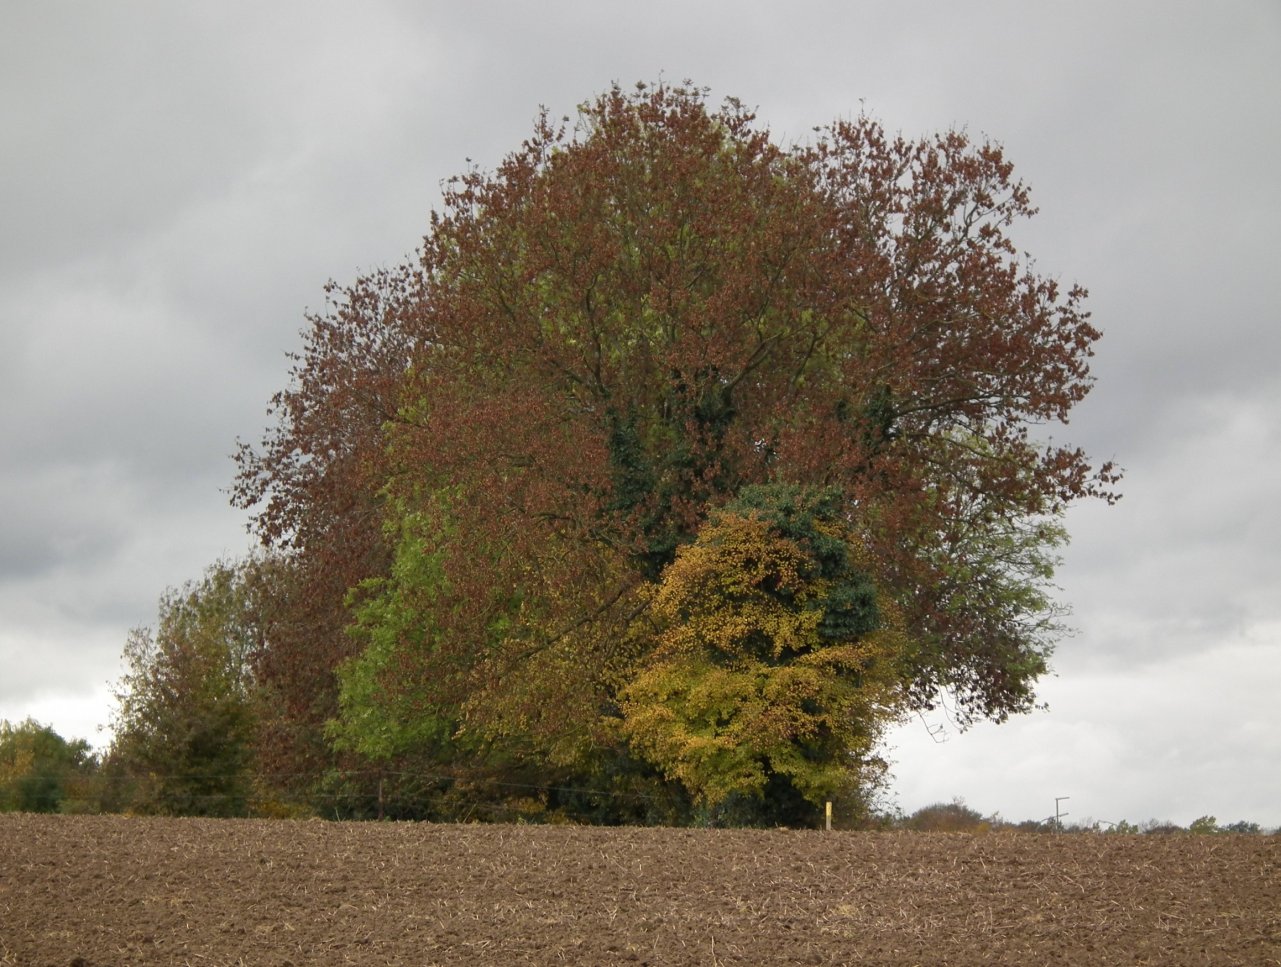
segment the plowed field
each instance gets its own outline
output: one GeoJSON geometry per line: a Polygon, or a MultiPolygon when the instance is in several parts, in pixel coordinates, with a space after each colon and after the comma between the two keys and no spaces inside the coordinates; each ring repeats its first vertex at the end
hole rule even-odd
{"type": "Polygon", "coordinates": [[[1281,964],[1281,838],[1273,836],[1138,836],[865,833],[352,823],[38,816],[0,814],[0,965],[163,965],[462,964],[707,965],[835,964],[926,965],[1281,964]]]}

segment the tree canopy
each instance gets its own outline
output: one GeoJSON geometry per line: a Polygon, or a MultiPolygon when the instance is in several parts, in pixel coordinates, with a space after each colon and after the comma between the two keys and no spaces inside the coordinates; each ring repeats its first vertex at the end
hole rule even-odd
{"type": "Polygon", "coordinates": [[[885,718],[950,697],[961,719],[1000,718],[1030,709],[1058,627],[1050,586],[1064,508],[1081,497],[1113,498],[1118,471],[1047,435],[1089,391],[1093,328],[1080,286],[1065,290],[1019,255],[1008,231],[1035,211],[1000,147],[955,130],[915,140],[889,134],[867,115],[819,129],[806,144],[779,146],[738,101],[713,109],[698,88],[613,88],[560,122],[543,112],[530,137],[492,172],[474,168],[450,182],[416,260],[332,291],[332,309],[313,318],[289,386],[275,398],[279,421],[260,447],[241,446],[235,502],[256,510],[259,535],[282,554],[282,596],[256,671],[290,711],[276,723],[301,760],[326,744],[382,760],[429,747],[446,762],[534,763],[569,776],[667,776],[697,800],[761,789],[761,776],[782,775],[811,801],[832,783],[800,760],[827,742],[837,769],[857,770],[885,718]],[[755,568],[773,569],[765,611],[727,592],[755,568]],[[779,508],[784,493],[811,518],[802,536],[779,508]],[[716,636],[739,621],[759,654],[716,636]],[[725,753],[700,759],[689,752],[695,731],[725,753]]]}
{"type": "Polygon", "coordinates": [[[904,706],[899,661],[905,650],[903,632],[858,559],[857,537],[847,521],[838,491],[809,495],[794,488],[753,486],[709,519],[694,542],[679,549],[656,591],[651,611],[660,627],[657,647],[623,691],[624,732],[635,747],[688,789],[698,803],[714,807],[733,797],[768,797],[779,821],[796,822],[787,810],[797,799],[814,803],[832,799],[855,783],[870,760],[883,724],[894,719],[904,706]]]}
{"type": "Polygon", "coordinates": [[[88,742],[82,739],[66,740],[50,727],[29,718],[16,724],[0,719],[0,811],[57,812],[79,793],[83,796],[87,779],[98,765],[88,742]]]}
{"type": "Polygon", "coordinates": [[[257,613],[249,593],[249,567],[221,564],[210,567],[201,581],[168,591],[161,599],[157,628],[134,628],[123,651],[127,670],[116,686],[115,737],[106,763],[112,772],[128,774],[141,786],[131,794],[133,808],[171,814],[244,815],[249,800],[255,715],[250,659],[261,643],[257,613]]]}

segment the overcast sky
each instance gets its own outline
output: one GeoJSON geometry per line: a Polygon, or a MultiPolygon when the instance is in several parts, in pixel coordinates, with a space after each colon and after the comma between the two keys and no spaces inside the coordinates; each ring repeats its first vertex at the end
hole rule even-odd
{"type": "Polygon", "coordinates": [[[689,79],[757,107],[761,120],[784,142],[862,109],[913,137],[957,125],[1002,142],[1042,212],[1016,235],[1044,273],[1089,287],[1099,343],[1094,392],[1058,436],[1127,468],[1119,506],[1085,505],[1069,514],[1072,542],[1059,581],[1078,633],[1061,644],[1041,693],[1050,710],[959,734],[943,713],[908,722],[892,736],[896,801],[906,811],[959,796],[979,812],[1024,820],[1053,814],[1057,796],[1072,819],[1188,821],[1205,814],[1281,827],[1281,296],[1281,177],[1281,2],[1197,2],[649,2],[75,3],[5,0],[0,5],[0,718],[37,720],[101,746],[127,629],[154,621],[159,594],[250,548],[244,517],[226,502],[236,439],[259,440],[270,394],[283,387],[307,309],[323,305],[323,283],[402,261],[418,246],[445,179],[474,161],[490,168],[528,135],[540,104],[561,115],[617,82],[689,79]]]}

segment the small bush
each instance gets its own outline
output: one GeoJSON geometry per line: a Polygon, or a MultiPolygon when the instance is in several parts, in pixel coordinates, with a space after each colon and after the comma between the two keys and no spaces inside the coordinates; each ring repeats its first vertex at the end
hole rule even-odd
{"type": "Polygon", "coordinates": [[[986,832],[992,827],[981,814],[964,804],[963,800],[957,799],[950,803],[937,803],[922,808],[908,817],[904,824],[905,828],[919,831],[938,832],[986,832]]]}

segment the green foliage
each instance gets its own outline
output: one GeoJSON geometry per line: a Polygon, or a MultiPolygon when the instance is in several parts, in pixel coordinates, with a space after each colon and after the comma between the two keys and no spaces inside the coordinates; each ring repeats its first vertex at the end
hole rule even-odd
{"type": "Polygon", "coordinates": [[[1123,835],[1134,835],[1141,832],[1140,827],[1125,820],[1121,820],[1109,826],[1104,832],[1123,835]]]}
{"type": "Polygon", "coordinates": [[[934,611],[916,627],[914,650],[908,676],[919,704],[929,704],[927,690],[941,688],[962,699],[955,713],[964,724],[983,716],[999,721],[1035,707],[1034,683],[1047,672],[1054,645],[1065,632],[1066,608],[1054,601],[1053,575],[1060,561],[1058,552],[1069,540],[1059,512],[1047,509],[1023,515],[1005,513],[985,482],[982,462],[993,452],[987,443],[968,434],[948,434],[935,441],[941,450],[956,449],[979,458],[977,462],[958,461],[944,525],[921,550],[935,576],[929,593],[934,611]]]}
{"type": "MultiPolygon", "coordinates": [[[[764,520],[774,533],[800,547],[808,559],[800,578],[824,582],[824,594],[805,606],[821,612],[817,630],[822,639],[834,642],[855,640],[881,627],[876,588],[866,570],[854,561],[852,545],[836,525],[847,513],[843,495],[835,488],[812,490],[785,484],[745,486],[723,510],[764,520]]],[[[799,604],[787,590],[780,588],[774,592],[799,604]]]]}
{"type": "Polygon", "coordinates": [[[108,757],[120,774],[129,778],[130,807],[142,811],[181,815],[245,815],[249,803],[255,719],[254,692],[248,662],[261,637],[247,592],[246,567],[219,564],[209,568],[202,580],[166,593],[160,602],[157,629],[137,628],[130,633],[123,652],[127,671],[116,687],[115,738],[108,757]]]}
{"type": "Polygon", "coordinates": [[[338,668],[340,715],[326,727],[335,749],[355,752],[368,760],[385,763],[408,753],[444,756],[456,724],[448,714],[439,710],[431,694],[431,673],[439,631],[433,619],[447,585],[438,548],[449,532],[442,503],[429,510],[406,511],[388,518],[395,549],[390,574],[385,578],[368,579],[349,598],[355,620],[350,633],[364,647],[338,668]]]}
{"type": "Polygon", "coordinates": [[[29,718],[16,724],[0,719],[0,811],[57,812],[75,803],[84,802],[85,786],[98,765],[87,741],[80,739],[67,741],[52,729],[29,718]],[[73,800],[72,796],[78,792],[82,794],[73,800]]]}
{"type": "Polygon", "coordinates": [[[1262,831],[1258,823],[1242,820],[1227,825],[1221,828],[1220,832],[1243,835],[1259,835],[1262,831]]]}
{"type": "Polygon", "coordinates": [[[1218,825],[1217,818],[1211,815],[1207,815],[1196,818],[1188,827],[1188,832],[1201,835],[1212,834],[1218,833],[1222,831],[1218,825]]]}
{"type": "Polygon", "coordinates": [[[1207,815],[1194,820],[1188,828],[1188,832],[1202,835],[1225,834],[1254,835],[1261,833],[1261,826],[1256,822],[1240,821],[1220,826],[1215,816],[1207,815]]]}

